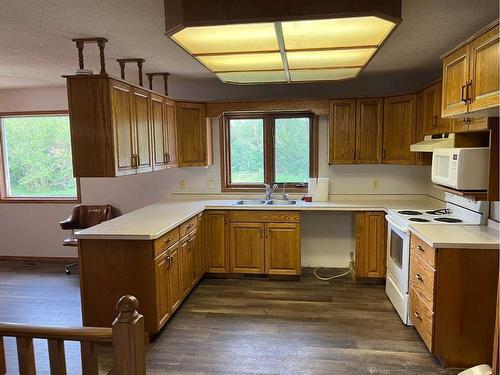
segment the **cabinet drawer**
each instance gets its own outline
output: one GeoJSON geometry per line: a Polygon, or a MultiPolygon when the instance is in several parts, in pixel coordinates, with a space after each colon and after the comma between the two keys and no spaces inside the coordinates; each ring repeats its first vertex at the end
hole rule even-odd
{"type": "Polygon", "coordinates": [[[414,251],[424,259],[431,267],[435,268],[435,249],[434,249],[428,245],[422,240],[412,233],[410,247],[412,251],[414,251]]]}
{"type": "Polygon", "coordinates": [[[417,251],[411,251],[410,262],[410,274],[409,276],[410,284],[421,299],[423,303],[425,303],[430,310],[433,311],[434,299],[433,297],[434,293],[434,288],[435,270],[427,264],[428,263],[415,252],[417,251]]]}
{"type": "Polygon", "coordinates": [[[432,312],[425,305],[420,299],[414,288],[410,286],[410,317],[422,339],[432,353],[433,331],[434,317],[432,312]]]}
{"type": "Polygon", "coordinates": [[[229,216],[230,222],[293,222],[300,223],[300,213],[297,211],[248,211],[230,211],[229,216]]]}
{"type": "Polygon", "coordinates": [[[179,232],[179,228],[177,227],[154,241],[154,256],[156,257],[162,253],[164,251],[175,244],[179,239],[180,237],[179,232]]]}
{"type": "Polygon", "coordinates": [[[197,224],[198,220],[197,216],[194,217],[188,220],[179,226],[180,230],[180,235],[181,239],[183,237],[193,230],[197,228],[197,224]]]}

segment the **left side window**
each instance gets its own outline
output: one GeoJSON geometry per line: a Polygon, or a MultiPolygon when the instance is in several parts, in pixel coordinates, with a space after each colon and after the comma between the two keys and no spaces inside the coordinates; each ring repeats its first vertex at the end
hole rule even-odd
{"type": "Polygon", "coordinates": [[[78,181],[73,175],[69,116],[65,113],[45,114],[0,115],[0,124],[1,174],[1,200],[26,200],[73,201],[78,200],[78,181]]]}

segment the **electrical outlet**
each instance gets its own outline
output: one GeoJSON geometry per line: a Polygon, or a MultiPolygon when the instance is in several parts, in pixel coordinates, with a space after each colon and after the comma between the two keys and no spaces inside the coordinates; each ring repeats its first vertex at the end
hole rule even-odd
{"type": "Polygon", "coordinates": [[[379,180],[377,179],[373,179],[372,184],[372,189],[375,190],[379,190],[380,186],[379,180]]]}
{"type": "Polygon", "coordinates": [[[185,180],[180,180],[179,183],[179,190],[185,190],[186,188],[186,184],[185,180]]]}
{"type": "Polygon", "coordinates": [[[207,183],[207,188],[210,189],[215,189],[215,181],[213,180],[208,180],[207,183]]]}

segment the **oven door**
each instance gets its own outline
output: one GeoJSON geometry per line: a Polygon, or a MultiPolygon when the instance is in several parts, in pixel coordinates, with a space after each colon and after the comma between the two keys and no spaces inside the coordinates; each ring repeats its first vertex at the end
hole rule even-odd
{"type": "Polygon", "coordinates": [[[408,294],[409,261],[410,245],[409,243],[410,239],[408,230],[399,223],[387,215],[386,219],[388,223],[387,254],[387,271],[399,289],[401,293],[408,294]]]}

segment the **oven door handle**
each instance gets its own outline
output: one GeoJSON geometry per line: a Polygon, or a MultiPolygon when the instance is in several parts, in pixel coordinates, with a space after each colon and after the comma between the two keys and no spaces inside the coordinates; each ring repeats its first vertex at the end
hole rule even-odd
{"type": "Polygon", "coordinates": [[[395,228],[401,232],[407,234],[408,232],[408,228],[405,228],[403,227],[388,215],[385,216],[385,217],[388,223],[395,228]]]}

